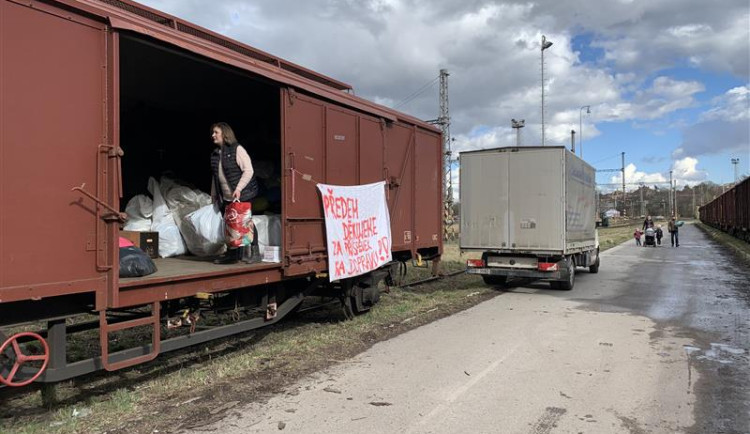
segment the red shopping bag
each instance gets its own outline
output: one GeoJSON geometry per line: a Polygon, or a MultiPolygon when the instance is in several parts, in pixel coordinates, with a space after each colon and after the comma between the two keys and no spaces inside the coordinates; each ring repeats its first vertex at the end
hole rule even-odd
{"type": "Polygon", "coordinates": [[[252,244],[253,238],[253,225],[251,207],[251,202],[244,202],[234,201],[226,206],[224,214],[225,226],[225,236],[228,247],[237,247],[246,246],[252,244]]]}

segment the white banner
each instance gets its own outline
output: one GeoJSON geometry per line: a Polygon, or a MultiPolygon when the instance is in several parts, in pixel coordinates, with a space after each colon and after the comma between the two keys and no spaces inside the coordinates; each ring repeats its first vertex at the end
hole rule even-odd
{"type": "Polygon", "coordinates": [[[341,186],[317,184],[321,193],[325,218],[327,238],[329,279],[331,282],[369,272],[392,260],[390,222],[385,193],[385,181],[359,186],[341,186]]]}

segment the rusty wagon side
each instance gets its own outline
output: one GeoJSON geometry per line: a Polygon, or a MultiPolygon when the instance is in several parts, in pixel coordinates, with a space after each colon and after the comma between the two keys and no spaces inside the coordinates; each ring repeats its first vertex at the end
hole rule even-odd
{"type": "Polygon", "coordinates": [[[365,312],[377,299],[377,283],[391,274],[392,265],[349,281],[328,284],[324,220],[315,183],[354,185],[386,180],[395,262],[418,257],[438,261],[442,252],[441,187],[441,133],[430,124],[352,95],[351,86],[135,2],[118,0],[66,0],[32,1],[0,0],[0,39],[2,46],[0,97],[0,204],[0,326],[6,327],[34,321],[48,321],[48,328],[37,335],[2,337],[5,343],[34,341],[46,349],[44,365],[16,363],[0,372],[0,382],[16,385],[33,380],[54,382],[102,368],[113,370],[150,360],[163,352],[274,323],[297,307],[305,296],[313,293],[339,296],[348,312],[365,312]],[[281,262],[223,267],[186,258],[158,259],[159,273],[141,278],[119,279],[118,242],[126,202],[143,189],[149,176],[169,172],[204,191],[210,190],[208,125],[218,120],[227,120],[248,143],[253,159],[265,160],[279,176],[281,197],[275,209],[281,221],[281,262]],[[216,329],[162,340],[162,320],[185,300],[213,296],[260,309],[265,315],[216,329]],[[88,328],[99,328],[101,355],[87,360],[67,361],[66,334],[88,328]],[[151,329],[151,343],[109,354],[110,335],[135,327],[151,329]],[[68,327],[65,318],[81,313],[97,313],[99,321],[68,327]]]}
{"type": "Polygon", "coordinates": [[[736,237],[745,241],[750,242],[750,178],[746,178],[710,202],[700,207],[699,210],[700,220],[704,223],[726,232],[736,237]]]}

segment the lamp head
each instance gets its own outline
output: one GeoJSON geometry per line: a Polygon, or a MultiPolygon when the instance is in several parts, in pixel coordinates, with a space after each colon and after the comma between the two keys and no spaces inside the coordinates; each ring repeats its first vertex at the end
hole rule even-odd
{"type": "Polygon", "coordinates": [[[550,41],[546,40],[546,36],[543,35],[542,38],[541,52],[547,49],[553,45],[554,44],[550,41]]]}

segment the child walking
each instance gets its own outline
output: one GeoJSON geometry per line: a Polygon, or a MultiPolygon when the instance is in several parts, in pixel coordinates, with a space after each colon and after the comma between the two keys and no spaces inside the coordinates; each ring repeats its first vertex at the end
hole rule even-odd
{"type": "Polygon", "coordinates": [[[636,228],[634,233],[634,237],[636,242],[636,246],[641,246],[641,237],[642,233],[640,229],[638,228],[636,228]]]}

